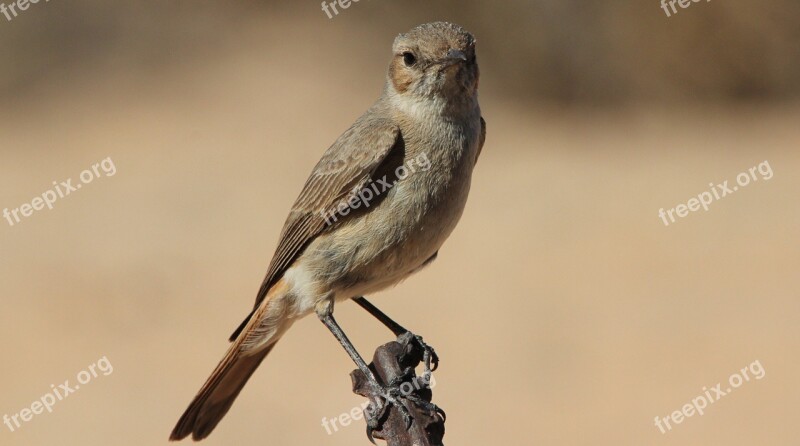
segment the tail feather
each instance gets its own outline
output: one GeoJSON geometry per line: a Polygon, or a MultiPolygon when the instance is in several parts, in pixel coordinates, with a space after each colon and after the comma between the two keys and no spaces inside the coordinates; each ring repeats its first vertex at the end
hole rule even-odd
{"type": "Polygon", "coordinates": [[[181,440],[190,435],[196,441],[206,438],[214,429],[227,412],[249,379],[283,334],[293,322],[287,317],[286,284],[281,280],[270,291],[267,297],[249,319],[244,329],[230,346],[226,354],[201,388],[174,428],[170,436],[171,441],[181,440]]]}
{"type": "Polygon", "coordinates": [[[193,439],[197,441],[204,439],[209,435],[229,410],[234,401],[256,369],[271,350],[274,343],[257,354],[250,356],[241,356],[236,348],[231,348],[200,390],[197,395],[179,420],[170,437],[171,441],[181,440],[191,434],[193,439]]]}
{"type": "Polygon", "coordinates": [[[234,342],[239,335],[245,328],[254,314],[256,310],[255,308],[252,312],[248,314],[248,315],[232,334],[231,334],[229,338],[229,342],[234,342]]]}

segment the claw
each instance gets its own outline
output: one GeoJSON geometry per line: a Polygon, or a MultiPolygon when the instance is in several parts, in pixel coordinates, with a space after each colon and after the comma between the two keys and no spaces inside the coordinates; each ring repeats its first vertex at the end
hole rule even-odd
{"type": "MultiPolygon", "coordinates": [[[[369,383],[370,404],[364,412],[367,426],[366,431],[368,439],[375,445],[374,432],[380,429],[388,414],[391,406],[396,407],[404,422],[406,430],[411,427],[414,420],[409,409],[403,401],[408,401],[423,409],[432,415],[437,414],[443,421],[446,417],[443,410],[429,401],[411,392],[407,394],[403,391],[403,385],[408,382],[409,378],[414,377],[414,367],[406,367],[399,375],[395,375],[387,385],[380,384],[374,377],[367,376],[369,383]]],[[[424,366],[424,373],[421,377],[429,386],[433,372],[438,368],[439,358],[434,349],[423,341],[422,337],[410,332],[406,332],[398,337],[398,343],[407,346],[414,345],[409,352],[418,349],[422,351],[422,362],[424,366]]]]}
{"type": "Polygon", "coordinates": [[[423,361],[425,378],[429,380],[431,372],[438,370],[439,358],[434,349],[434,348],[424,342],[422,336],[417,335],[409,332],[413,337],[413,339],[423,351],[423,361]]]}
{"type": "Polygon", "coordinates": [[[373,432],[379,428],[381,424],[380,420],[385,413],[385,405],[381,404],[379,399],[377,398],[371,400],[369,405],[365,411],[366,427],[366,432],[369,440],[374,444],[376,444],[374,439],[373,432]]]}
{"type": "Polygon", "coordinates": [[[372,444],[377,446],[377,444],[374,439],[373,434],[375,427],[373,427],[368,424],[366,428],[366,434],[369,440],[372,444]]]}
{"type": "Polygon", "coordinates": [[[377,383],[373,383],[373,394],[375,398],[370,404],[366,411],[367,425],[367,437],[374,443],[372,432],[379,427],[390,406],[395,406],[403,418],[407,429],[411,426],[413,419],[407,407],[401,402],[400,398],[406,397],[399,390],[399,386],[393,385],[384,387],[377,383]],[[374,407],[374,411],[369,409],[374,407]]]}

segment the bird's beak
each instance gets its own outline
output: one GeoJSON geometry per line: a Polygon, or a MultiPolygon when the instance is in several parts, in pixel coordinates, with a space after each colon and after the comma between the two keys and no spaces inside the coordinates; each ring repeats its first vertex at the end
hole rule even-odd
{"type": "Polygon", "coordinates": [[[463,51],[451,49],[448,52],[443,63],[445,66],[449,66],[457,64],[462,62],[466,62],[467,58],[463,51]]]}

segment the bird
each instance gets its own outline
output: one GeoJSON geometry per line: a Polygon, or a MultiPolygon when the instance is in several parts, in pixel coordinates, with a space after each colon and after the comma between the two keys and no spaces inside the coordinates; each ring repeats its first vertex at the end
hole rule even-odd
{"type": "MultiPolygon", "coordinates": [[[[328,328],[365,376],[383,404],[399,404],[396,392],[379,382],[333,317],[334,304],[352,299],[396,334],[411,333],[388,317],[363,297],[395,285],[432,262],[462,216],[470,190],[472,174],[486,139],[486,126],[478,101],[479,70],[476,55],[476,38],[462,27],[445,21],[422,24],[395,37],[382,95],[326,150],[308,178],[285,221],[277,247],[259,291],[253,309],[230,337],[231,344],[224,356],[176,424],[169,438],[172,442],[191,436],[196,442],[207,437],[226,414],[252,374],[294,322],[312,313],[328,328]]],[[[415,335],[426,351],[426,367],[439,362],[434,350],[415,335]]]]}

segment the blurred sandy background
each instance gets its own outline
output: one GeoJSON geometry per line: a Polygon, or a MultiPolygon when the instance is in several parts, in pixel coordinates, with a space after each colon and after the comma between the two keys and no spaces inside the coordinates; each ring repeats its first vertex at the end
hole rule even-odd
{"type": "MultiPolygon", "coordinates": [[[[362,0],[330,20],[316,2],[228,5],[221,2],[39,2],[9,23],[0,15],[0,208],[15,208],[107,157],[114,159],[117,175],[99,179],[13,227],[0,219],[0,415],[13,415],[105,355],[114,368],[12,433],[0,424],[1,445],[164,445],[174,423],[225,350],[226,338],[250,308],[290,205],[320,154],[380,94],[393,36],[421,22],[448,18],[477,34],[482,75],[481,101],[489,136],[473,180],[473,192],[461,224],[430,268],[372,301],[434,345],[442,358],[433,400],[448,412],[447,445],[796,445],[800,366],[799,246],[800,40],[796,25],[800,10],[793,1],[695,3],[668,19],[656,1],[592,4],[558,1],[492,3],[362,0]],[[666,228],[658,217],[659,208],[671,208],[767,159],[775,177],[753,184],[666,228]],[[653,425],[654,416],[664,417],[757,359],[767,372],[664,435],[653,425]]],[[[361,420],[329,436],[320,424],[362,402],[350,392],[351,362],[322,324],[310,317],[293,327],[248,385],[226,418],[205,444],[368,445],[361,420]]],[[[337,306],[337,318],[365,356],[392,337],[363,311],[350,303],[337,306]]]]}

